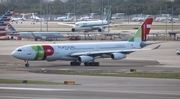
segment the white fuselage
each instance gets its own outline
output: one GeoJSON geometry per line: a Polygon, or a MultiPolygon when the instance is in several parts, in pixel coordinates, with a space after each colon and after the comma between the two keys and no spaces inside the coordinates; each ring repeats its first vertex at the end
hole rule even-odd
{"type": "Polygon", "coordinates": [[[74,27],[72,27],[76,30],[95,30],[100,29],[98,28],[105,26],[103,25],[108,25],[108,21],[104,20],[100,20],[96,21],[86,21],[76,22],[74,27]]]}
{"type": "Polygon", "coordinates": [[[35,38],[40,39],[53,38],[60,38],[64,36],[60,33],[58,32],[20,32],[16,33],[13,33],[17,35],[18,33],[19,35],[19,37],[24,38],[35,38]]]}
{"type": "MultiPolygon", "coordinates": [[[[86,52],[99,51],[120,50],[140,49],[140,43],[130,42],[100,42],[96,43],[85,43],[67,44],[56,44],[32,45],[28,45],[19,47],[14,51],[12,52],[12,56],[13,56],[19,59],[26,60],[46,60],[50,61],[61,60],[71,60],[76,61],[78,57],[71,56],[71,54],[75,53],[86,52]]],[[[110,55],[105,53],[98,56],[101,58],[110,58],[110,55]]]]}

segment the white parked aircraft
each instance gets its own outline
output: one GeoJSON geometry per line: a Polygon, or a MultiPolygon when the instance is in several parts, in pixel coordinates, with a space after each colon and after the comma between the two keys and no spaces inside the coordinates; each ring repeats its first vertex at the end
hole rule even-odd
{"type": "Polygon", "coordinates": [[[90,21],[94,18],[94,14],[97,14],[95,13],[91,13],[91,15],[89,16],[85,16],[80,18],[79,21],[90,21]]]}
{"type": "Polygon", "coordinates": [[[35,13],[31,13],[32,16],[30,17],[36,22],[41,22],[46,20],[43,18],[41,18],[35,15],[35,13]]]}
{"type": "Polygon", "coordinates": [[[9,9],[0,19],[0,36],[6,36],[7,34],[8,33],[10,32],[6,30],[6,27],[9,23],[11,19],[12,15],[14,11],[14,9],[9,9]]]}
{"type": "Polygon", "coordinates": [[[35,39],[36,42],[38,39],[44,40],[47,40],[49,38],[62,38],[63,36],[64,35],[58,32],[17,32],[14,27],[10,24],[8,24],[8,28],[11,32],[12,31],[14,32],[10,34],[13,36],[15,36],[23,38],[31,38],[35,39]]]}
{"type": "Polygon", "coordinates": [[[73,17],[69,17],[71,16],[69,15],[74,13],[67,13],[67,16],[59,17],[55,20],[60,21],[70,22],[73,21],[73,17]]]}
{"type": "Polygon", "coordinates": [[[23,16],[21,18],[11,18],[12,23],[13,22],[17,22],[15,23],[21,22],[21,24],[23,20],[24,22],[26,19],[24,16],[26,15],[24,14],[20,14],[23,16]]]}
{"type": "Polygon", "coordinates": [[[49,61],[62,60],[71,61],[70,64],[72,66],[78,66],[82,63],[84,63],[85,66],[98,66],[100,65],[99,62],[95,62],[95,59],[102,58],[110,58],[113,60],[117,60],[126,58],[127,54],[129,54],[133,52],[145,50],[151,50],[159,48],[160,45],[152,49],[140,49],[147,45],[151,44],[153,43],[147,42],[146,41],[146,37],[150,30],[152,24],[153,18],[147,18],[145,22],[141,25],[136,33],[132,38],[127,41],[123,42],[106,42],[86,43],[79,43],[59,44],[45,44],[27,45],[21,46],[15,49],[11,54],[14,57],[26,61],[25,66],[28,67],[29,65],[28,61],[46,60],[49,61]]]}
{"type": "Polygon", "coordinates": [[[109,22],[110,24],[111,18],[111,14],[112,16],[111,11],[111,6],[109,10],[109,11],[105,19],[104,20],[90,21],[86,21],[76,22],[75,25],[71,24],[58,23],[58,24],[63,25],[73,26],[74,27],[70,30],[73,32],[81,30],[84,30],[85,32],[93,30],[98,30],[100,32],[104,31],[106,27],[108,27],[109,22]]]}

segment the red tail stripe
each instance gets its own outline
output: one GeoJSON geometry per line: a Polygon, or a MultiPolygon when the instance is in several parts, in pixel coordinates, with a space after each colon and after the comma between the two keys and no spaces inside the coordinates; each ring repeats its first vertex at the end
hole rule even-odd
{"type": "Polygon", "coordinates": [[[147,18],[146,20],[142,25],[142,41],[146,41],[147,35],[148,33],[149,35],[150,30],[151,29],[146,26],[148,25],[152,25],[153,19],[154,18],[147,18]]]}

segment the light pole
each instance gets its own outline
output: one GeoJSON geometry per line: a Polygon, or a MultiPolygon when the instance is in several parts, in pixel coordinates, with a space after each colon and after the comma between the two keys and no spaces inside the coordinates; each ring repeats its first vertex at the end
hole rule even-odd
{"type": "Polygon", "coordinates": [[[173,4],[174,0],[171,0],[172,4],[172,20],[171,18],[172,22],[172,32],[173,30],[173,4]]]}
{"type": "MultiPolygon", "coordinates": [[[[42,0],[40,0],[40,17],[41,15],[41,10],[42,0]]],[[[42,31],[42,20],[40,23],[40,31],[42,31]]]]}
{"type": "Polygon", "coordinates": [[[166,32],[165,41],[167,41],[167,0],[166,3],[166,32]]]}

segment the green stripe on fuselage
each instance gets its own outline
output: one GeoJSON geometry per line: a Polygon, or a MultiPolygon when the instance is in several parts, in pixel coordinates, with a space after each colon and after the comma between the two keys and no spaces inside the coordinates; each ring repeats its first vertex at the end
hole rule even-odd
{"type": "Polygon", "coordinates": [[[44,56],[44,51],[43,47],[38,45],[39,46],[31,46],[34,51],[35,49],[36,53],[34,60],[38,60],[40,57],[42,59],[44,56]]]}

